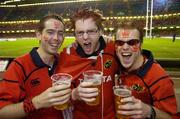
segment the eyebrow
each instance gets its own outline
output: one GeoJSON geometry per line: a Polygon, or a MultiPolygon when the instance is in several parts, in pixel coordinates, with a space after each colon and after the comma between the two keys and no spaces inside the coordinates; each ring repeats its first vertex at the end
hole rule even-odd
{"type": "Polygon", "coordinates": [[[60,30],[50,29],[46,29],[46,31],[53,31],[64,32],[64,30],[60,30]]]}
{"type": "Polygon", "coordinates": [[[75,30],[78,31],[85,31],[94,30],[98,30],[98,28],[92,28],[92,29],[80,30],[75,30]]]}

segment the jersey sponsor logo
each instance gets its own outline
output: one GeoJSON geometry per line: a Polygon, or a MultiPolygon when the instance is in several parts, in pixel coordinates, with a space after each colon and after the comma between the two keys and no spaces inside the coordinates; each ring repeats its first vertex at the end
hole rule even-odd
{"type": "Polygon", "coordinates": [[[132,84],[132,89],[139,93],[143,91],[144,91],[145,88],[142,86],[138,84],[134,84],[133,86],[132,84]]]}
{"type": "Polygon", "coordinates": [[[104,84],[106,82],[112,81],[112,79],[111,75],[107,75],[109,76],[103,76],[103,80],[104,84]]]}
{"type": "Polygon", "coordinates": [[[112,60],[107,60],[104,65],[104,66],[106,69],[111,67],[112,63],[112,60]]]}
{"type": "MultiPolygon", "coordinates": [[[[109,76],[103,76],[102,82],[103,81],[105,83],[111,81],[112,81],[112,79],[111,75],[107,75],[109,76]]],[[[83,79],[79,79],[80,83],[84,82],[83,81],[83,79]]]]}
{"type": "Polygon", "coordinates": [[[40,85],[40,83],[39,78],[35,78],[37,79],[32,79],[31,82],[32,87],[40,85]]]}

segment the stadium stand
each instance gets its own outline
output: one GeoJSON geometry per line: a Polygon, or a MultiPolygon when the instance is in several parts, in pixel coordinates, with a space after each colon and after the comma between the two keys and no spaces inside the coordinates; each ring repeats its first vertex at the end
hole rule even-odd
{"type": "MultiPolygon", "coordinates": [[[[106,21],[104,22],[104,26],[106,26],[105,33],[114,32],[110,29],[117,27],[117,22],[127,20],[135,20],[139,26],[145,27],[146,21],[146,1],[142,0],[131,0],[131,2],[128,0],[123,0],[120,2],[117,0],[110,1],[82,2],[54,4],[35,5],[27,6],[19,6],[21,5],[29,3],[33,4],[35,2],[31,0],[25,0],[18,3],[10,3],[6,5],[16,5],[13,7],[6,7],[0,6],[0,18],[1,16],[0,23],[1,27],[0,28],[0,33],[1,37],[6,37],[6,38],[15,36],[16,37],[28,37],[26,36],[33,37],[32,33],[35,29],[37,21],[32,23],[32,20],[39,20],[43,16],[49,13],[53,13],[55,12],[61,14],[66,20],[70,16],[72,12],[80,8],[88,7],[89,8],[96,8],[102,11],[105,17],[106,21]],[[28,21],[26,22],[20,22],[22,21],[28,21]]],[[[159,36],[163,35],[167,36],[176,33],[178,37],[180,30],[180,26],[176,27],[176,25],[180,24],[180,2],[177,0],[167,0],[169,1],[159,3],[159,0],[154,0],[154,4],[153,31],[153,35],[159,36]]],[[[66,21],[66,29],[70,29],[69,21],[66,21]]],[[[37,2],[42,2],[42,0],[38,0],[37,2]]],[[[43,0],[44,2],[49,0],[43,0]]],[[[72,32],[68,30],[69,33],[72,32]]],[[[54,1],[56,0],[51,0],[54,1]]]]}

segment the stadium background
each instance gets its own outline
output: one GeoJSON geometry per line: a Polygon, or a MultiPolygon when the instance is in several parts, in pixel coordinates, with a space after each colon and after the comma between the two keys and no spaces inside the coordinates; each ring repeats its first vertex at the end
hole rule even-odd
{"type": "MultiPolygon", "coordinates": [[[[105,34],[112,33],[117,25],[117,21],[131,20],[135,21],[139,25],[146,27],[146,22],[147,0],[87,0],[83,2],[83,0],[66,1],[58,0],[9,0],[9,3],[7,0],[2,0],[0,7],[0,23],[1,27],[0,32],[1,37],[12,37],[34,37],[34,30],[37,23],[41,17],[49,13],[59,13],[64,18],[66,25],[66,30],[69,36],[73,32],[70,30],[69,17],[72,13],[78,9],[88,7],[88,8],[99,9],[103,13],[105,21],[104,22],[105,30],[104,28],[105,34]],[[18,1],[16,2],[10,2],[11,1],[18,1]]],[[[153,36],[172,36],[174,33],[179,35],[180,31],[180,0],[154,0],[153,13],[153,24],[152,22],[153,30],[153,36]]],[[[151,0],[149,0],[149,14],[150,12],[151,0]]],[[[150,15],[149,18],[150,21],[150,15]]]]}
{"type": "Polygon", "coordinates": [[[114,32],[118,22],[129,20],[133,20],[140,26],[144,27],[145,35],[146,36],[144,44],[146,48],[152,50],[155,55],[155,57],[160,63],[172,76],[175,83],[175,88],[177,95],[177,97],[180,101],[180,35],[180,0],[66,0],[65,1],[59,0],[0,0],[0,78],[2,77],[3,73],[7,67],[3,68],[4,62],[8,60],[7,65],[16,57],[22,55],[30,50],[34,46],[38,46],[38,41],[35,37],[35,31],[36,25],[40,18],[49,13],[57,13],[61,15],[64,19],[66,28],[66,36],[64,47],[74,41],[73,32],[70,28],[70,24],[69,19],[70,15],[75,11],[82,8],[86,8],[99,9],[103,13],[105,21],[104,22],[104,34],[108,36],[113,36],[114,32]],[[149,29],[151,24],[150,7],[153,1],[152,31],[152,33],[149,29]],[[173,35],[176,35],[176,41],[172,42],[173,35]],[[147,6],[149,6],[148,12],[147,11],[147,6]],[[146,17],[147,13],[148,13],[148,17],[146,17]],[[150,2],[147,4],[148,1],[150,2]],[[147,24],[146,19],[148,22],[147,24]]]}

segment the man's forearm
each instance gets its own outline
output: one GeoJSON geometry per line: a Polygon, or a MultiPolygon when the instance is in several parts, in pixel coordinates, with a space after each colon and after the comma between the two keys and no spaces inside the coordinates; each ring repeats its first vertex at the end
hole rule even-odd
{"type": "Polygon", "coordinates": [[[22,103],[12,104],[8,105],[0,109],[0,119],[18,119],[22,118],[26,116],[26,112],[25,114],[23,107],[23,103],[21,102],[22,103]]]}
{"type": "Polygon", "coordinates": [[[170,114],[167,113],[158,109],[155,107],[153,107],[156,112],[156,119],[172,119],[170,114]]]}

